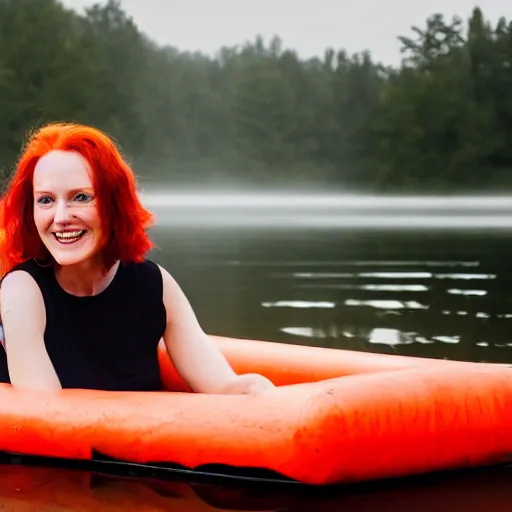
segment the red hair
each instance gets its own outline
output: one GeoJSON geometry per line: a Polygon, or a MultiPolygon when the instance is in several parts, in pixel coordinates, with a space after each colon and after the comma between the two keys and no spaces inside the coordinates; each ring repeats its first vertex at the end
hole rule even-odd
{"type": "Polygon", "coordinates": [[[103,239],[101,243],[103,258],[107,270],[116,260],[142,262],[146,252],[154,247],[145,230],[153,223],[153,215],[143,207],[138,197],[135,176],[111,138],[99,130],[88,126],[66,123],[55,123],[43,127],[31,135],[25,145],[14,174],[0,203],[0,275],[2,276],[16,265],[33,258],[44,260],[50,256],[39,236],[33,218],[33,175],[36,164],[41,157],[53,150],[74,151],[83,156],[88,162],[92,171],[91,178],[97,200],[97,206],[103,232],[103,239]]]}

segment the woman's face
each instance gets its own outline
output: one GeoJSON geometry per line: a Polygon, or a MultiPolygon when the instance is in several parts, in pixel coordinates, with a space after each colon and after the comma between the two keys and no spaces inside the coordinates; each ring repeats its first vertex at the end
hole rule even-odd
{"type": "Polygon", "coordinates": [[[97,258],[100,249],[101,231],[101,224],[88,163],[79,153],[70,151],[52,151],[41,158],[36,165],[33,178],[34,202],[34,220],[39,236],[56,262],[62,266],[77,264],[97,258]]]}

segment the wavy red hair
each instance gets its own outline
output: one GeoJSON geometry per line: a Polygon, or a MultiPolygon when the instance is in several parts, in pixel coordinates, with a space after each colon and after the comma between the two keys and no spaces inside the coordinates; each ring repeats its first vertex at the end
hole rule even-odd
{"type": "Polygon", "coordinates": [[[88,161],[92,172],[91,178],[97,200],[98,211],[103,230],[102,253],[105,265],[108,269],[116,260],[141,262],[153,245],[146,231],[153,221],[153,215],[143,207],[138,197],[135,176],[112,139],[103,132],[93,127],[69,123],[55,123],[44,126],[30,135],[24,147],[15,171],[0,203],[0,276],[4,275],[16,265],[33,258],[44,260],[50,256],[39,236],[33,218],[33,179],[34,169],[38,160],[52,150],[76,151],[88,161]]]}

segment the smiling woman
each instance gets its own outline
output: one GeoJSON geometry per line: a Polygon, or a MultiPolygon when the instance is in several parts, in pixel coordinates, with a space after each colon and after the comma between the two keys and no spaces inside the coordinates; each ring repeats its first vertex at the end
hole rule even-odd
{"type": "Polygon", "coordinates": [[[0,313],[5,351],[0,366],[1,380],[19,387],[48,391],[70,388],[128,391],[149,391],[162,389],[157,347],[162,338],[172,362],[192,391],[210,393],[252,393],[274,387],[269,380],[257,374],[236,375],[219,350],[202,330],[187,299],[174,279],[165,269],[145,257],[152,245],[147,233],[154,216],[139,203],[134,175],[113,141],[105,134],[94,128],[72,124],[52,124],[41,129],[31,136],[20,159],[15,173],[1,203],[0,221],[0,256],[1,262],[0,313]]]}

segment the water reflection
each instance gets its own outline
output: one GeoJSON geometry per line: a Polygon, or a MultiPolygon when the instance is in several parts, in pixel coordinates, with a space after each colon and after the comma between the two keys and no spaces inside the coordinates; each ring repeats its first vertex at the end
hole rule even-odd
{"type": "Polygon", "coordinates": [[[512,216],[488,216],[482,217],[433,215],[429,217],[421,215],[403,217],[403,215],[375,215],[317,214],[313,215],[305,214],[289,214],[276,216],[267,213],[263,215],[247,213],[240,214],[211,212],[200,214],[195,212],[189,213],[180,212],[178,216],[171,211],[157,211],[160,223],[168,227],[182,226],[220,229],[233,228],[278,230],[298,228],[321,229],[391,229],[396,229],[429,230],[434,228],[443,230],[482,229],[497,229],[510,230],[512,226],[512,216]]]}
{"type": "Polygon", "coordinates": [[[154,232],[158,246],[153,257],[169,267],[186,292],[204,328],[213,334],[376,352],[465,360],[512,363],[512,299],[511,244],[507,235],[499,231],[448,232],[443,231],[413,232],[407,230],[340,232],[253,230],[224,231],[220,230],[171,229],[162,226],[154,232]]]}
{"type": "MultiPolygon", "coordinates": [[[[474,280],[482,282],[493,280],[498,276],[494,273],[422,272],[403,271],[399,272],[293,272],[273,274],[274,279],[289,282],[291,288],[315,291],[322,290],[336,290],[341,297],[351,293],[352,298],[344,298],[342,305],[346,308],[372,308],[390,313],[402,310],[429,310],[432,306],[428,301],[429,294],[436,285],[432,280],[443,280],[446,284],[443,292],[450,295],[475,296],[485,296],[489,291],[485,289],[459,288],[451,288],[452,281],[470,282],[474,280]],[[388,298],[372,299],[358,298],[367,294],[362,292],[375,292],[380,295],[385,291],[389,297],[399,297],[416,293],[424,300],[406,300],[388,298]],[[404,284],[404,280],[421,281],[422,284],[404,284]]],[[[461,335],[447,335],[439,334],[426,337],[416,332],[405,332],[396,328],[382,327],[375,327],[368,331],[366,338],[369,344],[393,347],[401,345],[446,343],[455,345],[461,341],[461,335]]],[[[327,332],[321,328],[286,326],[279,331],[300,337],[325,339],[333,336],[353,339],[358,334],[345,329],[337,333],[331,326],[327,332]]],[[[335,308],[336,302],[277,301],[261,303],[263,307],[314,308],[322,307],[335,308]]],[[[401,261],[398,265],[409,267],[415,264],[419,266],[428,267],[439,266],[440,262],[430,261],[419,262],[401,261]]],[[[463,316],[471,313],[466,310],[441,310],[442,315],[456,315],[463,316]]],[[[445,266],[467,266],[475,263],[464,261],[443,262],[445,266]]],[[[362,267],[362,261],[345,261],[338,264],[347,267],[362,267]]],[[[478,311],[474,313],[476,318],[489,318],[489,314],[478,311]]],[[[485,346],[480,341],[477,346],[485,346]]]]}
{"type": "Polygon", "coordinates": [[[246,496],[241,492],[236,496],[227,488],[210,487],[205,485],[191,485],[181,481],[165,481],[115,477],[90,472],[20,466],[0,466],[0,509],[12,512],[27,512],[31,511],[52,512],[128,512],[132,511],[173,512],[215,512],[222,510],[234,512],[238,510],[252,510],[271,511],[282,509],[279,495],[274,499],[272,495],[261,497],[246,496]],[[236,507],[232,507],[237,497],[236,507]]]}
{"type": "Polygon", "coordinates": [[[512,509],[512,494],[509,487],[512,468],[483,469],[462,474],[452,474],[434,475],[401,481],[375,482],[367,484],[323,490],[295,489],[279,487],[269,488],[257,483],[247,484],[217,485],[176,480],[167,481],[144,478],[126,478],[84,471],[18,466],[0,466],[0,509],[11,512],[31,512],[36,510],[42,512],[114,512],[147,511],[158,512],[235,512],[239,511],[282,512],[309,512],[352,511],[397,512],[414,510],[418,512],[435,509],[440,511],[481,510],[496,512],[512,509]]]}
{"type": "Polygon", "coordinates": [[[278,211],[299,209],[307,211],[336,210],[392,211],[451,212],[467,212],[473,215],[480,215],[489,212],[512,212],[512,201],[510,196],[421,196],[396,196],[330,193],[326,192],[315,194],[269,191],[263,193],[238,191],[199,193],[187,190],[160,192],[147,189],[141,195],[142,202],[150,208],[191,209],[195,211],[199,209],[254,209],[278,211]]]}
{"type": "Polygon", "coordinates": [[[333,308],[337,305],[333,302],[307,301],[278,301],[276,302],[263,302],[262,305],[264,307],[286,307],[307,309],[314,308],[333,308]]]}
{"type": "Polygon", "coordinates": [[[363,195],[271,193],[245,193],[241,191],[233,191],[229,193],[208,193],[200,194],[182,191],[171,193],[146,193],[142,195],[143,202],[157,213],[161,225],[183,227],[265,229],[356,229],[436,229],[443,230],[484,229],[503,229],[508,230],[512,228],[512,201],[507,197],[424,197],[404,196],[400,197],[363,195]]]}
{"type": "Polygon", "coordinates": [[[348,299],[343,302],[347,306],[367,306],[379,309],[389,310],[402,309],[428,309],[428,306],[415,301],[382,300],[366,300],[348,299]]]}

